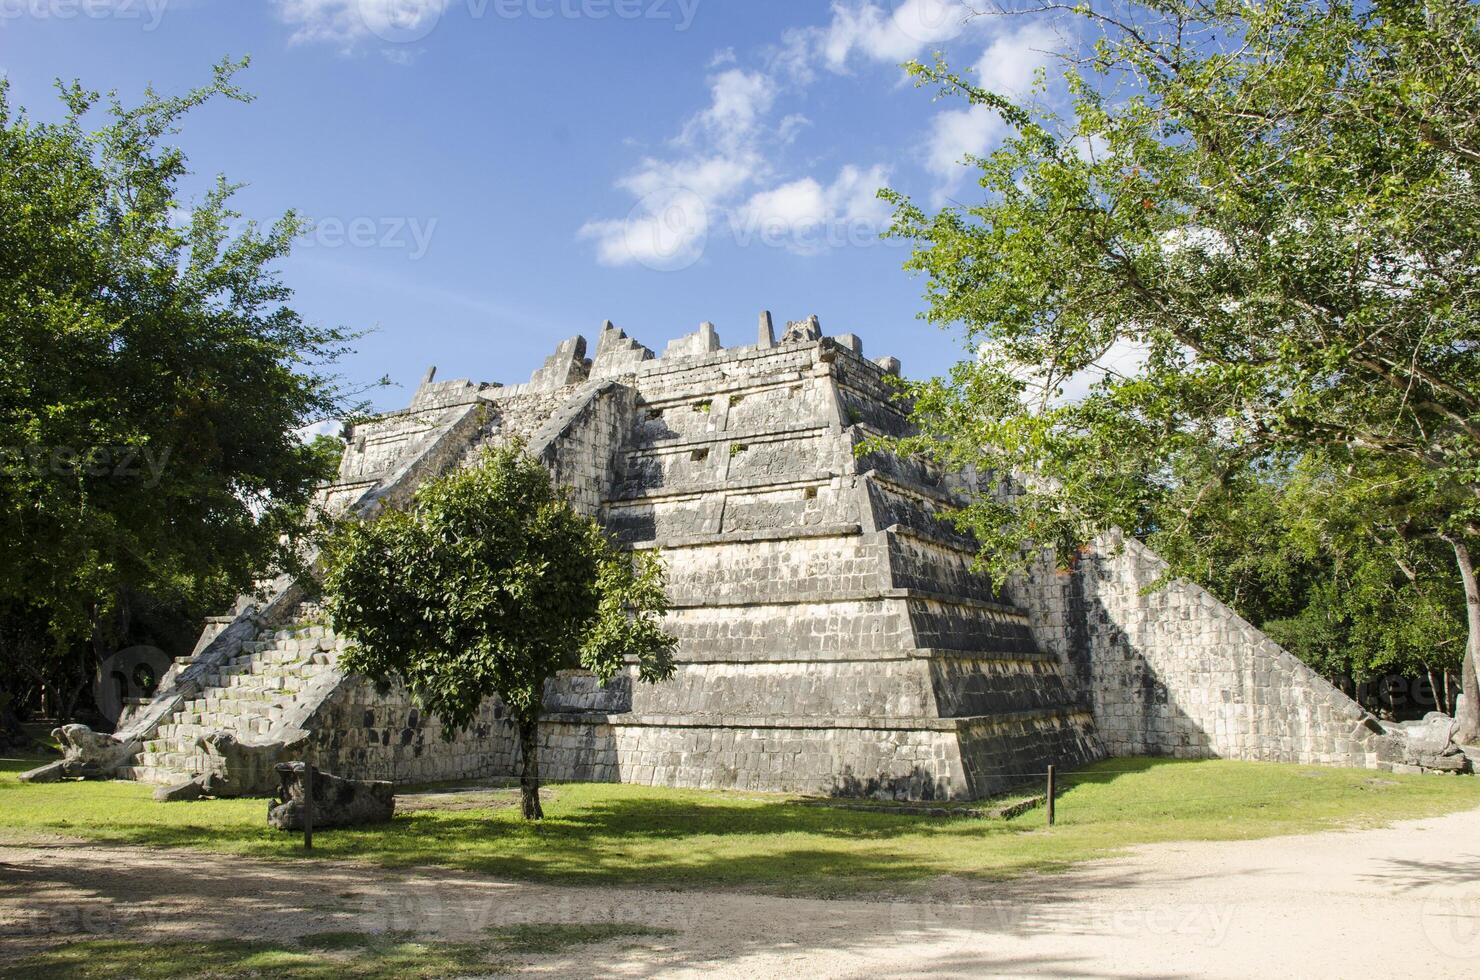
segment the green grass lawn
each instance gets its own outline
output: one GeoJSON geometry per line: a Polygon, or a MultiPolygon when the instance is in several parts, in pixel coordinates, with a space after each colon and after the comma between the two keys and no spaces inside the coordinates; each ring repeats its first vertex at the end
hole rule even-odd
{"type": "Polygon", "coordinates": [[[510,971],[505,956],[557,954],[587,944],[669,935],[666,931],[620,923],[593,925],[535,924],[487,931],[485,942],[455,943],[420,940],[411,934],[320,933],[280,942],[239,940],[141,942],[125,940],[99,940],[71,943],[0,966],[0,978],[23,980],[81,980],[127,977],[137,980],[184,980],[208,976],[219,980],[271,977],[281,980],[335,980],[349,975],[361,980],[482,976],[510,971]]]}
{"type": "Polygon", "coordinates": [[[978,879],[1058,869],[1136,844],[1160,841],[1242,839],[1386,822],[1480,806],[1480,779],[1223,761],[1118,759],[1064,777],[1056,828],[1045,829],[1042,809],[1005,821],[931,817],[799,806],[782,796],[662,789],[615,784],[556,785],[542,824],[526,826],[511,807],[407,813],[376,829],[320,831],[312,854],[301,852],[299,836],[267,829],[263,800],[152,803],[149,787],[122,782],[23,785],[14,776],[32,763],[5,763],[0,769],[0,839],[19,840],[40,834],[61,834],[118,844],[195,848],[292,861],[358,860],[387,865],[436,865],[508,877],[577,884],[629,884],[683,888],[739,888],[775,894],[842,895],[873,891],[903,891],[943,874],[978,879]]]}

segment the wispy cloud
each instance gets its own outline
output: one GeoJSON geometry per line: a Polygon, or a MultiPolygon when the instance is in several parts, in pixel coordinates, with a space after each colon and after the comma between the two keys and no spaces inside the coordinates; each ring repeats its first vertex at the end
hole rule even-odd
{"type": "Polygon", "coordinates": [[[972,11],[959,0],[903,0],[890,8],[874,3],[855,4],[836,2],[832,5],[832,19],[826,27],[818,29],[818,47],[826,65],[835,70],[843,70],[854,56],[894,64],[916,56],[930,46],[956,38],[966,29],[972,18],[972,11]]]}
{"type": "Polygon", "coordinates": [[[376,40],[393,43],[405,43],[425,37],[436,25],[450,4],[450,0],[273,0],[279,17],[293,29],[293,42],[326,42],[348,49],[363,41],[376,40]]]}
{"type": "Polygon", "coordinates": [[[759,235],[762,241],[773,242],[797,254],[812,255],[838,244],[861,244],[875,237],[890,221],[889,207],[877,197],[878,190],[889,182],[888,167],[876,165],[866,170],[846,164],[830,184],[824,185],[811,176],[792,181],[754,195],[732,214],[732,230],[737,237],[759,235]]]}
{"type": "Polygon", "coordinates": [[[711,221],[738,195],[770,172],[763,149],[765,138],[761,123],[773,107],[777,87],[766,74],[730,67],[710,78],[710,103],[685,123],[669,157],[649,157],[615,183],[637,200],[626,218],[590,221],[579,231],[579,237],[595,242],[598,261],[606,265],[642,264],[654,268],[682,268],[697,260],[710,231],[711,221]]]}
{"type": "MultiPolygon", "coordinates": [[[[974,107],[942,110],[933,118],[925,146],[924,162],[927,170],[938,179],[932,200],[938,207],[960,184],[968,172],[961,165],[966,157],[983,155],[999,142],[1006,132],[1006,126],[999,115],[987,107],[974,107]]],[[[1020,100],[1029,94],[1038,72],[1049,65],[1062,43],[1060,37],[1041,25],[1029,24],[1017,30],[998,34],[985,49],[972,70],[976,83],[987,90],[1020,100]]]]}
{"type": "MultiPolygon", "coordinates": [[[[795,111],[776,120],[783,103],[830,75],[850,75],[858,66],[892,64],[928,55],[934,47],[953,40],[984,46],[971,72],[983,87],[1019,98],[1029,92],[1038,70],[1047,65],[1060,44],[1044,25],[977,17],[963,0],[833,0],[824,23],[790,30],[748,62],[726,48],[710,60],[709,103],[684,122],[666,154],[648,156],[614,184],[636,200],[626,218],[595,219],[580,228],[579,238],[593,243],[599,263],[677,269],[699,260],[709,239],[724,228],[741,244],[755,241],[813,255],[841,242],[876,241],[889,216],[876,191],[891,179],[893,166],[844,164],[833,174],[786,174],[778,160],[808,119],[795,111]]],[[[933,202],[941,206],[967,174],[963,159],[988,152],[1006,133],[1002,120],[987,108],[953,107],[937,110],[908,154],[934,183],[933,202]]]]}

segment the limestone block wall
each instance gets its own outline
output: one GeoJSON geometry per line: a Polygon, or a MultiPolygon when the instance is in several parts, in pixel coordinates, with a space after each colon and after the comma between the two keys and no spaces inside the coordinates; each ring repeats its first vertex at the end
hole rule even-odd
{"type": "Polygon", "coordinates": [[[998,605],[963,599],[912,598],[906,602],[914,640],[920,647],[992,653],[1031,653],[1039,650],[1029,622],[1019,611],[998,605]]]}
{"type": "Polygon", "coordinates": [[[613,482],[618,452],[632,423],[635,404],[635,391],[611,380],[593,384],[535,435],[528,448],[549,469],[554,484],[570,490],[572,503],[582,512],[594,516],[599,512],[613,482]]]}
{"type": "Polygon", "coordinates": [[[928,662],[935,701],[935,711],[942,717],[970,717],[1056,710],[1074,703],[1073,693],[1051,655],[1028,653],[1004,658],[933,657],[928,662]]]}
{"type": "Polygon", "coordinates": [[[855,598],[792,603],[734,606],[698,606],[673,609],[664,626],[679,639],[681,655],[687,659],[716,658],[765,660],[845,651],[856,654],[908,650],[914,641],[908,608],[904,600],[883,598],[855,598]]]}
{"type": "Polygon", "coordinates": [[[959,597],[991,601],[1007,601],[992,588],[990,577],[972,570],[974,552],[928,538],[908,528],[901,528],[886,536],[892,583],[895,587],[942,593],[959,597]]]}
{"type": "Polygon", "coordinates": [[[850,478],[832,478],[823,485],[803,486],[732,493],[726,498],[721,531],[738,532],[793,527],[818,527],[829,525],[857,523],[860,518],[859,499],[855,491],[856,481],[850,478]]]}
{"type": "Polygon", "coordinates": [[[750,387],[759,382],[774,386],[795,384],[815,375],[817,344],[805,343],[784,345],[770,349],[744,348],[723,350],[700,356],[663,359],[642,364],[635,375],[635,382],[645,402],[656,405],[661,403],[665,396],[684,395],[698,397],[702,394],[713,400],[725,399],[734,390],[750,387]]]}
{"type": "Polygon", "coordinates": [[[893,436],[904,436],[908,429],[907,416],[893,403],[891,391],[882,380],[885,373],[872,365],[864,366],[848,360],[839,363],[837,371],[841,415],[844,425],[864,424],[877,432],[893,436]]]}
{"type": "Polygon", "coordinates": [[[486,777],[507,774],[511,745],[518,741],[500,703],[493,699],[485,703],[474,725],[446,741],[443,727],[437,716],[420,708],[401,685],[395,685],[383,696],[362,678],[346,677],[335,691],[315,710],[306,727],[313,734],[312,753],[316,765],[329,772],[354,774],[356,778],[389,780],[401,784],[486,777]]]}
{"type": "Polygon", "coordinates": [[[439,427],[444,409],[424,411],[406,411],[364,422],[352,427],[349,433],[349,442],[341,464],[339,479],[344,482],[376,477],[386,472],[414,441],[439,427]]]}
{"type": "Polygon", "coordinates": [[[571,671],[547,684],[546,705],[552,711],[632,712],[635,716],[679,718],[686,723],[733,724],[735,719],[774,719],[792,727],[802,723],[827,725],[841,718],[910,720],[1051,712],[1072,704],[1053,657],[1040,654],[1009,658],[975,658],[906,651],[844,651],[804,658],[779,655],[774,659],[697,660],[680,663],[673,679],[657,685],[640,684],[631,668],[600,687],[590,675],[571,671]]]}
{"type": "Polygon", "coordinates": [[[946,515],[951,508],[950,501],[943,496],[930,493],[924,488],[903,483],[879,474],[868,483],[868,498],[873,526],[881,529],[896,526],[903,526],[961,549],[974,547],[973,540],[961,533],[946,515]]]}
{"type": "Polygon", "coordinates": [[[404,410],[383,415],[357,423],[348,430],[348,444],[341,462],[339,481],[344,482],[378,478],[390,471],[418,440],[442,428],[457,408],[477,401],[483,387],[464,381],[424,384],[419,388],[411,406],[404,410]]]}
{"type": "Polygon", "coordinates": [[[976,797],[999,793],[1026,785],[1040,785],[1047,763],[1070,768],[1088,763],[1105,755],[1105,748],[1096,736],[1094,719],[1088,710],[1066,710],[1051,713],[1025,712],[974,717],[962,723],[959,730],[960,753],[966,781],[976,797]]]}
{"type": "Polygon", "coordinates": [[[832,407],[826,387],[812,377],[805,378],[797,377],[778,382],[764,383],[744,393],[732,393],[723,399],[727,412],[727,423],[730,431],[744,433],[784,433],[803,425],[826,425],[832,421],[832,407]]]}
{"type": "Polygon", "coordinates": [[[1363,766],[1376,762],[1378,732],[1358,705],[1203,589],[1179,579],[1152,590],[1168,566],[1141,542],[1112,535],[1096,544],[1072,573],[1057,572],[1045,560],[1012,591],[1029,612],[1041,644],[1059,655],[1069,667],[1070,677],[1091,700],[1099,734],[1112,755],[1147,754],[1363,766]]]}
{"type": "Polygon", "coordinates": [[[630,710],[638,717],[682,718],[685,722],[733,725],[736,719],[778,719],[784,724],[831,722],[844,718],[880,718],[913,719],[938,717],[930,665],[925,660],[898,655],[865,659],[817,658],[804,663],[795,660],[779,662],[750,661],[681,664],[673,680],[660,684],[623,684],[630,692],[630,710]]]}
{"type": "Polygon", "coordinates": [[[884,795],[915,799],[965,798],[971,795],[954,722],[941,722],[936,730],[879,727],[885,722],[871,722],[869,728],[838,724],[830,726],[746,727],[683,726],[665,719],[657,723],[576,715],[552,715],[541,726],[543,773],[551,779],[619,781],[647,785],[849,796],[884,795]]]}
{"type": "Polygon", "coordinates": [[[858,594],[887,585],[886,542],[884,534],[841,534],[835,529],[816,537],[794,532],[758,540],[711,541],[661,549],[669,584],[670,598],[675,605],[729,605],[780,600],[796,601],[827,598],[837,594],[858,594]]]}
{"type": "Polygon", "coordinates": [[[650,491],[607,503],[604,523],[622,542],[632,545],[704,535],[790,528],[815,528],[843,524],[858,524],[859,502],[854,479],[825,477],[805,485],[717,493],[710,491],[663,493],[650,491]]]}

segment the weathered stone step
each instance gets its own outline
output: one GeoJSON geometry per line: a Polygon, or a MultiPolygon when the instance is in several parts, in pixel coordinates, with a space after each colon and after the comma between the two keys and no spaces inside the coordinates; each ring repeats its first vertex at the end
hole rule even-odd
{"type": "MultiPolygon", "coordinates": [[[[241,653],[201,677],[202,689],[163,720],[130,767],[126,767],[126,777],[152,782],[173,782],[198,773],[207,765],[207,754],[196,744],[199,737],[213,731],[224,731],[240,736],[269,736],[312,679],[331,673],[345,644],[323,625],[261,631],[256,639],[243,644],[241,653]]],[[[181,668],[193,663],[193,658],[181,658],[181,668]]]]}
{"type": "Polygon", "coordinates": [[[1074,706],[1059,707],[981,715],[946,717],[920,717],[890,716],[800,718],[795,716],[771,716],[704,714],[682,715],[642,715],[633,713],[583,712],[546,712],[541,720],[555,723],[604,724],[668,728],[721,728],[817,730],[858,729],[882,731],[927,731],[956,732],[965,727],[998,727],[1039,723],[1064,724],[1089,716],[1090,709],[1074,706]]]}
{"type": "Polygon", "coordinates": [[[115,779],[130,780],[148,784],[171,785],[182,781],[194,774],[182,770],[166,767],[139,764],[122,767],[117,771],[115,779]]]}

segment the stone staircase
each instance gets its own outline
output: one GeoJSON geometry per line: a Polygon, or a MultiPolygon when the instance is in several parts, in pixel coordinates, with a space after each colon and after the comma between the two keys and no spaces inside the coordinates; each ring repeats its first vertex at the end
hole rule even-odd
{"type": "MultiPolygon", "coordinates": [[[[312,681],[334,672],[337,659],[346,643],[325,626],[301,625],[294,628],[261,631],[256,640],[244,643],[241,653],[205,677],[199,694],[183,703],[159,725],[121,777],[166,785],[185,780],[208,769],[207,753],[197,743],[198,737],[212,731],[227,731],[241,739],[266,740],[308,693],[312,681]]],[[[192,658],[177,659],[176,672],[189,666],[192,658]]]]}

